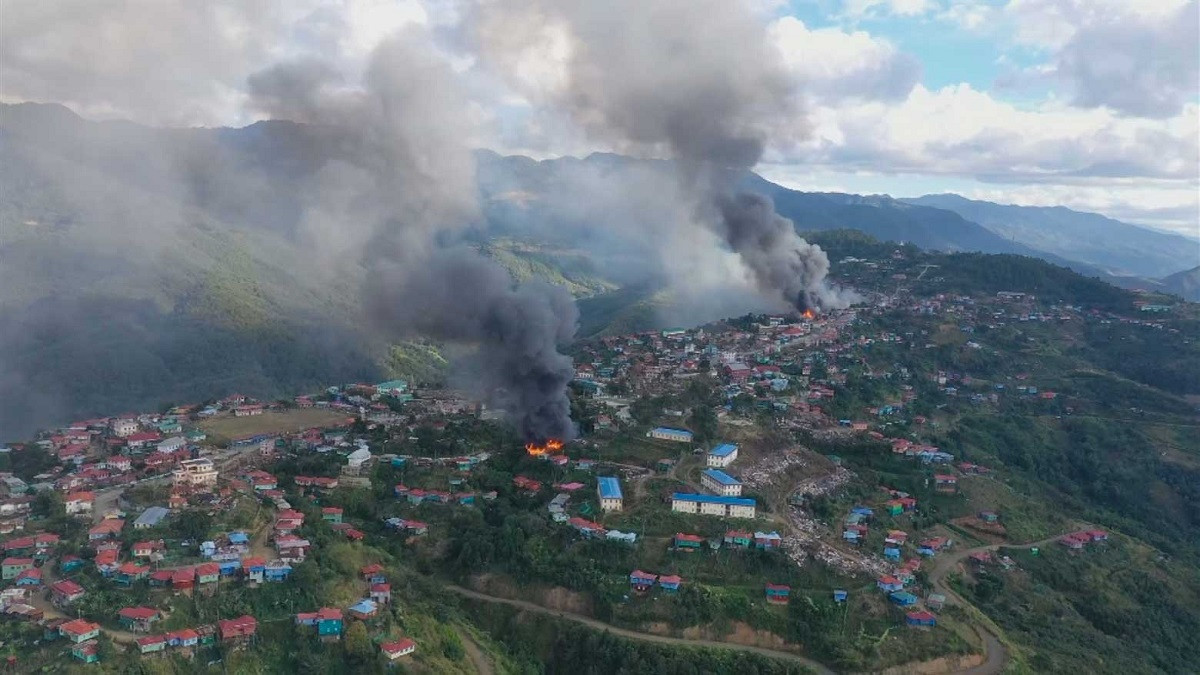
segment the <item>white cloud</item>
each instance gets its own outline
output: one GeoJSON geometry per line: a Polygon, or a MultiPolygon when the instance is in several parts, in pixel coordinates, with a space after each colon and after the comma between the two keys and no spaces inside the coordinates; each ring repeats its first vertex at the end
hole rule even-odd
{"type": "Polygon", "coordinates": [[[903,99],[920,79],[920,64],[915,58],[901,52],[890,42],[875,37],[864,31],[845,32],[836,28],[809,29],[800,19],[789,16],[774,21],[769,28],[769,36],[776,42],[789,70],[802,81],[806,96],[818,99],[860,98],[871,99],[903,99]]]}
{"type": "Polygon", "coordinates": [[[59,101],[88,116],[125,118],[148,123],[176,125],[212,125],[240,121],[246,77],[278,60],[308,53],[357,65],[383,37],[404,25],[428,20],[420,0],[251,0],[224,3],[183,0],[130,0],[123,2],[94,2],[90,0],[50,0],[33,2],[4,2],[0,31],[0,100],[59,101]]]}
{"type": "Polygon", "coordinates": [[[816,107],[811,112],[813,134],[795,159],[834,166],[901,172],[910,171],[995,177],[1011,176],[1013,180],[1062,181],[1085,177],[1144,177],[1195,181],[1197,177],[1198,131],[1200,116],[1194,103],[1173,119],[1157,121],[1122,117],[1103,109],[1081,109],[1052,102],[1028,109],[997,100],[964,84],[931,91],[918,85],[902,103],[891,105],[878,102],[816,107]]]}
{"type": "Polygon", "coordinates": [[[849,18],[875,17],[888,15],[905,16],[918,16],[926,14],[932,11],[938,6],[934,0],[846,0],[844,5],[843,12],[849,18]]]}

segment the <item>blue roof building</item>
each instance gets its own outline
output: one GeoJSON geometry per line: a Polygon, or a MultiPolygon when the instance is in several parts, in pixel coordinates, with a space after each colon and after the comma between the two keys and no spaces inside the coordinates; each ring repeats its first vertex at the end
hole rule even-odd
{"type": "Polygon", "coordinates": [[[738,445],[725,443],[717,446],[708,452],[706,465],[710,467],[722,468],[727,466],[737,459],[738,445]]]}
{"type": "Polygon", "coordinates": [[[655,439],[690,443],[693,439],[693,434],[691,431],[667,427],[658,427],[648,432],[647,436],[655,439]]]}
{"type": "Polygon", "coordinates": [[[618,478],[611,476],[602,476],[598,478],[598,492],[602,510],[607,511],[621,510],[623,505],[623,497],[618,478]]]}
{"type": "Polygon", "coordinates": [[[756,500],[748,498],[684,493],[673,493],[672,498],[672,510],[677,512],[746,518],[754,518],[756,511],[756,500]]]}
{"type": "Polygon", "coordinates": [[[704,488],[716,494],[724,496],[740,496],[742,491],[742,486],[741,482],[724,472],[718,469],[706,469],[701,476],[701,483],[704,488]]]}

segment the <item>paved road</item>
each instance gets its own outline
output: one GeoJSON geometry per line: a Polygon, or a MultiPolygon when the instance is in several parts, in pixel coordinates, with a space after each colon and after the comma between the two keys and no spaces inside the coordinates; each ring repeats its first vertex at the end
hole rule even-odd
{"type": "Polygon", "coordinates": [[[822,675],[833,675],[834,671],[817,662],[797,654],[758,647],[716,641],[679,638],[643,633],[616,627],[583,615],[551,609],[526,601],[491,596],[453,585],[446,585],[447,590],[471,599],[504,604],[523,610],[548,615],[582,624],[594,629],[605,631],[625,638],[662,644],[727,649],[757,654],[771,658],[797,662],[822,675]]]}

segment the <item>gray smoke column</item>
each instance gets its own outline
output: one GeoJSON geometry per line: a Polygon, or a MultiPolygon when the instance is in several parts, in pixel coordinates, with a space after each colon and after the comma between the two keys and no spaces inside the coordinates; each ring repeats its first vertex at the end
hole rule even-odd
{"type": "Polygon", "coordinates": [[[376,315],[386,320],[386,327],[399,334],[413,333],[443,340],[478,344],[478,349],[467,372],[475,380],[468,385],[487,395],[488,400],[512,413],[523,439],[541,443],[550,438],[569,440],[576,435],[565,390],[575,374],[571,359],[557,351],[557,345],[574,337],[578,315],[573,299],[563,288],[537,282],[515,283],[504,269],[468,249],[439,250],[417,269],[407,269],[395,264],[380,264],[374,271],[367,296],[376,315]]]}
{"type": "Polygon", "coordinates": [[[557,351],[557,345],[573,338],[578,314],[565,290],[540,283],[515,284],[504,268],[474,251],[454,244],[455,236],[475,223],[479,216],[471,142],[475,138],[467,99],[458,86],[458,78],[422,31],[413,28],[385,41],[374,53],[360,87],[324,63],[310,60],[280,64],[249,79],[255,106],[277,117],[310,123],[338,158],[318,171],[304,208],[305,229],[339,268],[349,259],[364,266],[364,292],[371,319],[390,336],[423,336],[473,347],[476,355],[464,362],[457,378],[490,403],[505,408],[526,440],[570,439],[576,431],[570,419],[567,386],[575,373],[570,358],[557,351]]]}
{"type": "Polygon", "coordinates": [[[769,138],[784,146],[806,133],[795,83],[787,74],[780,54],[768,37],[764,17],[740,0],[615,0],[603,3],[560,2],[556,0],[499,0],[481,3],[474,17],[474,37],[482,54],[502,73],[522,73],[555,62],[546,55],[561,55],[562,69],[531,78],[510,75],[509,79],[531,102],[561,110],[594,137],[613,144],[617,149],[668,156],[680,166],[679,178],[692,197],[696,223],[714,230],[741,260],[762,292],[774,295],[800,309],[844,306],[846,297],[827,288],[828,261],[823,251],[797,235],[791,223],[775,214],[771,200],[736,192],[736,182],[761,159],[769,138]]]}

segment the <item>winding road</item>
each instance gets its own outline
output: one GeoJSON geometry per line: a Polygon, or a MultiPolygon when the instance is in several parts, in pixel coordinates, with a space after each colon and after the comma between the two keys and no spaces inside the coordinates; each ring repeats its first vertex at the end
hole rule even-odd
{"type": "Polygon", "coordinates": [[[464,597],[476,600],[504,604],[526,611],[547,615],[581,624],[597,630],[605,631],[618,636],[630,639],[669,645],[726,649],[756,654],[776,659],[797,662],[822,675],[833,675],[834,671],[817,662],[797,654],[765,648],[717,641],[679,638],[644,633],[621,628],[575,613],[551,609],[526,601],[491,596],[454,585],[446,585],[445,589],[464,597]]]}
{"type": "MultiPolygon", "coordinates": [[[[606,631],[625,638],[663,644],[735,650],[800,663],[821,675],[832,675],[836,671],[811,659],[794,653],[753,646],[710,640],[680,638],[650,634],[620,628],[580,614],[551,609],[531,602],[489,595],[454,585],[445,585],[445,589],[461,596],[480,601],[504,604],[523,610],[569,620],[597,630],[606,631]]],[[[970,555],[979,552],[994,552],[1001,548],[1028,549],[1053,543],[1061,534],[1024,544],[991,544],[958,551],[938,559],[929,576],[932,586],[946,597],[948,602],[980,611],[945,583],[945,576],[970,555]]],[[[974,627],[984,644],[985,660],[979,665],[956,671],[949,675],[997,675],[1003,671],[1010,659],[1008,649],[991,627],[976,623],[974,627]]]]}

